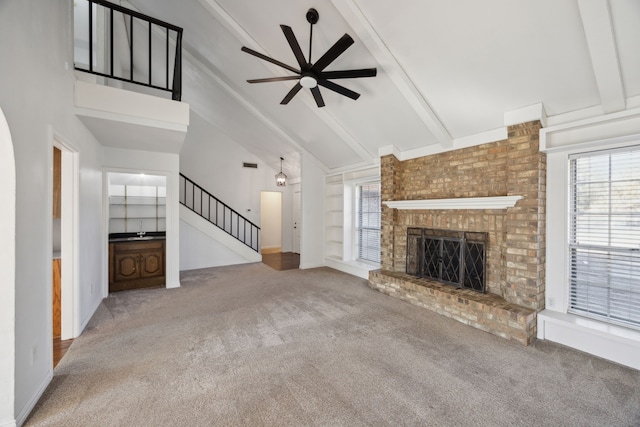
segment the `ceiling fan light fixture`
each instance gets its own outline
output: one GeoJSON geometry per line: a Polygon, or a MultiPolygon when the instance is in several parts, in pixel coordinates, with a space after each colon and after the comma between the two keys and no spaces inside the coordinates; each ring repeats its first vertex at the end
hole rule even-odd
{"type": "Polygon", "coordinates": [[[286,186],[286,181],[287,177],[282,171],[282,163],[284,159],[280,156],[281,164],[280,171],[279,173],[275,175],[276,183],[277,186],[286,186]]]}
{"type": "Polygon", "coordinates": [[[301,76],[300,83],[302,87],[310,89],[316,87],[318,83],[317,84],[317,80],[313,77],[308,75],[301,76]]]}

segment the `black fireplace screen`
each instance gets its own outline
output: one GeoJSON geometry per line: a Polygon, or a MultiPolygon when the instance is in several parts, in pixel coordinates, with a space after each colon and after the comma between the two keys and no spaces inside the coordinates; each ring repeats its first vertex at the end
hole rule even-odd
{"type": "Polygon", "coordinates": [[[407,228],[407,257],[406,270],[408,274],[436,280],[462,288],[466,288],[485,293],[485,275],[486,267],[485,246],[487,239],[487,233],[429,229],[423,228],[407,228]]]}

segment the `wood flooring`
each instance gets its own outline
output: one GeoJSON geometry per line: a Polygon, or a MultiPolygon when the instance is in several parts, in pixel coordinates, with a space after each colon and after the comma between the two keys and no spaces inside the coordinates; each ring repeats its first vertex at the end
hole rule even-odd
{"type": "Polygon", "coordinates": [[[74,339],[62,340],[58,337],[53,339],[53,367],[55,368],[63,357],[67,351],[74,339]]]}
{"type": "Polygon", "coordinates": [[[262,254],[262,262],[267,265],[276,270],[280,271],[294,269],[298,269],[300,261],[300,255],[292,252],[280,253],[266,254],[262,254]]]}

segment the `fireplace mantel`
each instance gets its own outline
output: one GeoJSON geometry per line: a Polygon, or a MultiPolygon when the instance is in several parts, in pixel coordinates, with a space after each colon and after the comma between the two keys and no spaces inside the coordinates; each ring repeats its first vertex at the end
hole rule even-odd
{"type": "Polygon", "coordinates": [[[515,206],[516,202],[523,197],[519,195],[514,196],[477,197],[467,198],[435,199],[413,200],[382,201],[382,203],[391,208],[397,209],[414,210],[422,209],[423,210],[446,209],[504,209],[515,206]]]}

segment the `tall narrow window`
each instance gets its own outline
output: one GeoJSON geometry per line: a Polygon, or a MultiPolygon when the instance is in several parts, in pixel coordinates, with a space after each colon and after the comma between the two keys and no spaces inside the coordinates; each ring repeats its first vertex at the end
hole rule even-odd
{"type": "Polygon", "coordinates": [[[569,261],[570,287],[569,311],[610,322],[640,328],[640,147],[582,154],[570,157],[569,261]]]}
{"type": "Polygon", "coordinates": [[[363,184],[358,186],[357,207],[357,229],[358,251],[358,259],[378,263],[380,262],[380,238],[381,218],[380,195],[380,182],[363,184]]]}

